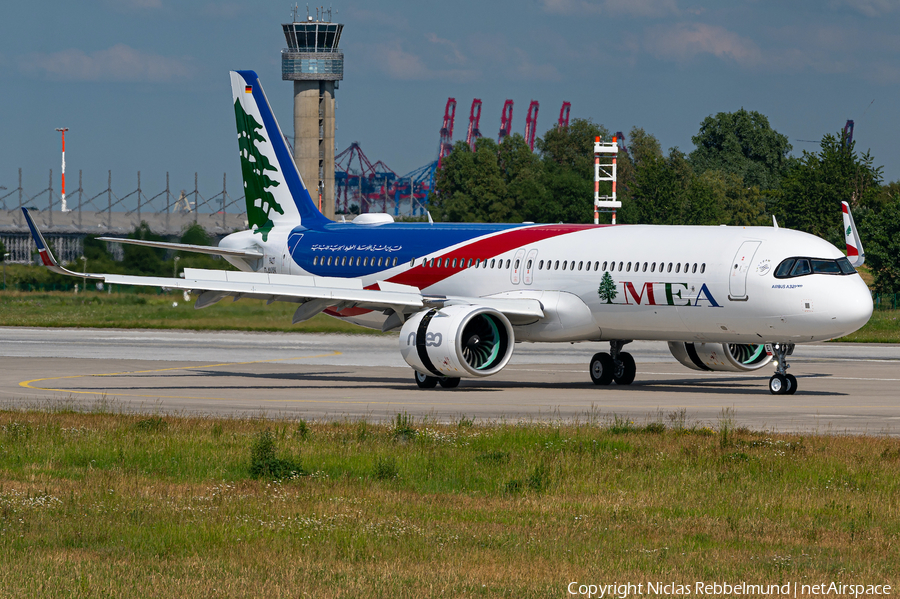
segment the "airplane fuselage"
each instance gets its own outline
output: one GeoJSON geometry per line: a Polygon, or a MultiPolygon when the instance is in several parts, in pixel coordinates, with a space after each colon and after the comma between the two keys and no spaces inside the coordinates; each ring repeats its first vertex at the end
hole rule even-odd
{"type": "MultiPolygon", "coordinates": [[[[631,339],[732,343],[803,343],[839,337],[862,326],[872,314],[871,294],[858,274],[818,274],[776,279],[775,268],[790,256],[835,261],[844,254],[821,238],[791,230],[771,227],[536,225],[389,223],[373,225],[334,223],[318,229],[294,228],[288,235],[272,236],[262,245],[266,254],[256,270],[286,274],[360,278],[367,287],[382,281],[415,286],[425,294],[482,297],[534,298],[540,301],[550,316],[538,322],[515,322],[517,341],[566,341],[631,339]]],[[[380,312],[350,308],[326,313],[369,327],[380,328],[386,317],[380,312]]],[[[244,232],[239,239],[227,240],[221,245],[245,244],[244,232]]]]}

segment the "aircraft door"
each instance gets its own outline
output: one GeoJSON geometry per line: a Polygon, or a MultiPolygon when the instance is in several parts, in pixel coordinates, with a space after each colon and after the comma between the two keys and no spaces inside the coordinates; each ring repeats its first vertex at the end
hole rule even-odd
{"type": "Polygon", "coordinates": [[[524,285],[531,285],[533,281],[533,272],[536,268],[536,258],[538,251],[537,249],[530,249],[527,254],[525,260],[523,278],[524,285]]]}
{"type": "Polygon", "coordinates": [[[730,268],[729,285],[729,300],[736,301],[746,301],[748,298],[746,291],[747,278],[752,260],[761,242],[759,241],[744,241],[735,256],[730,268]]]}
{"type": "Polygon", "coordinates": [[[518,285],[520,281],[521,275],[524,266],[523,261],[525,253],[525,249],[519,249],[516,253],[511,264],[511,283],[518,285]]]}

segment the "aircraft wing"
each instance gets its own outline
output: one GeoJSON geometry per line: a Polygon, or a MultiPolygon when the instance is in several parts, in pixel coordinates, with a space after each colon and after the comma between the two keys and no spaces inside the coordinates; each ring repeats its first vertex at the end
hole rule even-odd
{"type": "Polygon", "coordinates": [[[43,263],[49,269],[60,274],[117,284],[158,287],[196,292],[200,292],[195,308],[207,307],[227,297],[265,299],[270,302],[281,301],[300,303],[293,319],[294,324],[308,319],[329,307],[339,311],[351,307],[390,312],[395,316],[386,330],[403,323],[408,315],[424,309],[452,303],[470,303],[492,307],[509,316],[533,317],[540,318],[544,316],[543,309],[539,301],[532,299],[474,298],[455,296],[437,296],[423,295],[419,288],[382,281],[363,289],[362,279],[277,274],[184,268],[184,278],[177,278],[74,272],[62,267],[53,256],[27,210],[22,208],[43,263]]]}
{"type": "Polygon", "coordinates": [[[230,249],[211,246],[203,246],[197,245],[132,239],[109,237],[99,237],[98,240],[103,241],[143,246],[178,251],[183,251],[213,255],[244,258],[261,258],[264,254],[258,250],[246,249],[230,249]]]}

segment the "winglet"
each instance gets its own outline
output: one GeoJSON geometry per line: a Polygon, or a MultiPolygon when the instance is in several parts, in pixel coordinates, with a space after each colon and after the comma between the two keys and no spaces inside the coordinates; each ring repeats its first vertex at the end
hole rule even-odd
{"type": "Polygon", "coordinates": [[[852,266],[856,268],[863,265],[865,260],[864,250],[851,212],[847,202],[842,201],[843,222],[847,256],[852,266]]]}
{"type": "MultiPolygon", "coordinates": [[[[21,207],[27,223],[43,264],[50,270],[59,274],[82,277],[85,276],[81,273],[76,273],[61,267],[53,255],[31,216],[26,207],[21,207]]],[[[94,278],[88,275],[87,278],[94,278]]]]}

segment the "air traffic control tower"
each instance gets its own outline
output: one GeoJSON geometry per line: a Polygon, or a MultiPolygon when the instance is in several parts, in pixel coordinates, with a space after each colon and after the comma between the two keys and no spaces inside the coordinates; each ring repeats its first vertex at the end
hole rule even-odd
{"type": "Polygon", "coordinates": [[[288,47],[282,50],[282,80],[293,81],[294,159],[314,202],[318,204],[318,196],[321,192],[321,211],[328,218],[334,218],[335,208],[335,100],[334,93],[343,77],[343,54],[339,48],[343,24],[331,23],[331,10],[324,10],[315,17],[307,16],[307,21],[300,21],[295,10],[293,22],[282,26],[288,47]]]}

